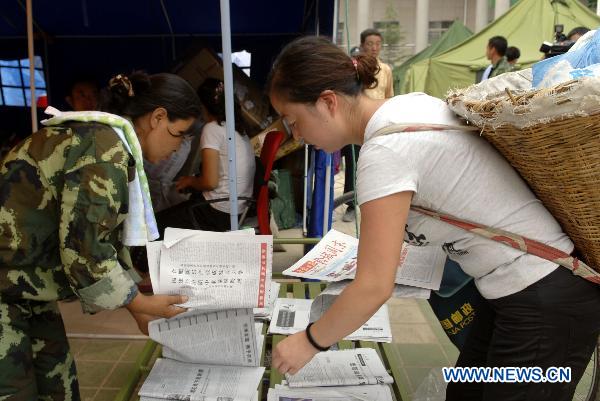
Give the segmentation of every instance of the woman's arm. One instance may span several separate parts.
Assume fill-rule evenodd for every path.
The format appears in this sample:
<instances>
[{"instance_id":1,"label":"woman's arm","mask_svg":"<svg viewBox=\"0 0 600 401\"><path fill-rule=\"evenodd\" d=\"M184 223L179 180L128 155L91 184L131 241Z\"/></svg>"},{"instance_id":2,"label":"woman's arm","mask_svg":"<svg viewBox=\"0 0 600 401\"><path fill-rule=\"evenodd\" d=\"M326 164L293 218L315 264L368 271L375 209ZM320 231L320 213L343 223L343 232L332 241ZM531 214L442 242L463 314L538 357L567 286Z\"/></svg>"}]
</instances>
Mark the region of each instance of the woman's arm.
<instances>
[{"instance_id":1,"label":"woman's arm","mask_svg":"<svg viewBox=\"0 0 600 401\"><path fill-rule=\"evenodd\" d=\"M315 341L322 346L330 346L356 330L370 318L389 298L393 291L396 272L403 242L406 222L413 192L401 192L368 202L361 206L361 234L358 251L358 266L355 280L345 289L332 306L311 328L311 333ZM283 373L295 373L313 358L317 351L308 341L305 331L289 337L277 345L273 355L273 366Z\"/></svg>"},{"instance_id":2,"label":"woman's arm","mask_svg":"<svg viewBox=\"0 0 600 401\"><path fill-rule=\"evenodd\" d=\"M218 185L219 179L219 153L216 149L208 148L204 148L202 151L202 172L200 176L186 176L179 179L176 184L176 190L181 191L187 188L191 188L198 191L207 191L215 189Z\"/></svg>"}]
</instances>

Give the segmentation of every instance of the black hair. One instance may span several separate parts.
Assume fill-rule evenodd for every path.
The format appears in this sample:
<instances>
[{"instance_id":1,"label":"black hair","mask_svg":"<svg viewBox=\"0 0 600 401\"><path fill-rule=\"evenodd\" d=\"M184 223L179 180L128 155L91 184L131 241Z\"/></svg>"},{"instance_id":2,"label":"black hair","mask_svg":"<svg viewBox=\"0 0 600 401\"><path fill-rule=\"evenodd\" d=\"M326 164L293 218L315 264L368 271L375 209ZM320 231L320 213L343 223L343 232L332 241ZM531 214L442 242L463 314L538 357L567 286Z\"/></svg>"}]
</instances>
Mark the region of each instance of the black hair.
<instances>
[{"instance_id":1,"label":"black hair","mask_svg":"<svg viewBox=\"0 0 600 401\"><path fill-rule=\"evenodd\" d=\"M226 118L225 102L224 85L222 81L214 78L206 78L198 89L197 93L203 106L207 110L209 114L215 117L219 125L221 125L225 122ZM241 108L237 98L234 93L234 106L235 130L242 135L247 135L249 130L248 126L243 119Z\"/></svg>"},{"instance_id":2,"label":"black hair","mask_svg":"<svg viewBox=\"0 0 600 401\"><path fill-rule=\"evenodd\" d=\"M518 48L514 46L509 46L511 47L508 47L505 54L507 58L507 61L511 62L511 61L519 59L521 55L519 48Z\"/></svg>"},{"instance_id":3,"label":"black hair","mask_svg":"<svg viewBox=\"0 0 600 401\"><path fill-rule=\"evenodd\" d=\"M367 29L363 31L362 31L360 35L360 42L362 46L364 44L367 37L370 36L377 36L381 38L383 40L382 34L377 30L375 29Z\"/></svg>"},{"instance_id":4,"label":"black hair","mask_svg":"<svg viewBox=\"0 0 600 401\"><path fill-rule=\"evenodd\" d=\"M582 36L588 32L590 31L590 29L586 27L581 26L579 27L574 28L567 34L567 38L570 40L571 37L576 34Z\"/></svg>"},{"instance_id":5,"label":"black hair","mask_svg":"<svg viewBox=\"0 0 600 401\"><path fill-rule=\"evenodd\" d=\"M501 56L505 56L508 44L507 43L507 39L502 36L495 36L491 38L490 38L488 42L488 46L497 50L495 51Z\"/></svg>"},{"instance_id":6,"label":"black hair","mask_svg":"<svg viewBox=\"0 0 600 401\"><path fill-rule=\"evenodd\" d=\"M134 120L161 107L166 109L169 121L181 119L196 118L201 115L201 109L200 102L196 93L190 84L182 78L174 74L164 73L150 75L137 70L128 76L120 74L111 79L109 86L101 90L99 105L100 110L123 116L126 116Z\"/></svg>"},{"instance_id":7,"label":"black hair","mask_svg":"<svg viewBox=\"0 0 600 401\"><path fill-rule=\"evenodd\" d=\"M300 103L314 104L324 90L331 90L346 95L355 97L361 93L363 89L376 87L377 83L375 76L380 68L376 59L370 55L360 54L351 58L341 49L325 38L313 36L307 36L295 40L287 45L276 58L267 80L267 92L271 94L275 93L289 101Z\"/></svg>"}]
</instances>

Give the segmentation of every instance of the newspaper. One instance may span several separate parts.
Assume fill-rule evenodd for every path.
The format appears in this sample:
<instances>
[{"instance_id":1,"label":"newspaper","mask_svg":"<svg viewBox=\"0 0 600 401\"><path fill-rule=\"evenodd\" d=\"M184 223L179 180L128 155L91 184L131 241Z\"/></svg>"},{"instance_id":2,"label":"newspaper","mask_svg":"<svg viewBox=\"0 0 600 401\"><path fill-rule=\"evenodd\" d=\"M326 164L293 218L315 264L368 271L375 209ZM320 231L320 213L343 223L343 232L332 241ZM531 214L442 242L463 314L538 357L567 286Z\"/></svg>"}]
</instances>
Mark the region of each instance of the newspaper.
<instances>
[{"instance_id":1,"label":"newspaper","mask_svg":"<svg viewBox=\"0 0 600 401\"><path fill-rule=\"evenodd\" d=\"M329 281L340 281L354 278L356 270L358 239L331 229L313 249L291 267L282 273L291 276ZM446 256L441 247L418 247L404 243L395 280L397 284L413 286L435 290L439 289L443 273Z\"/></svg>"},{"instance_id":2,"label":"newspaper","mask_svg":"<svg viewBox=\"0 0 600 401\"><path fill-rule=\"evenodd\" d=\"M380 308L373 316L358 329L346 337L345 340L360 341L368 341L388 343L392 343L392 333L390 324L389 311L388 305L384 304ZM309 322L315 322L332 306L337 296L335 295L320 295L313 300L310 310Z\"/></svg>"},{"instance_id":3,"label":"newspaper","mask_svg":"<svg viewBox=\"0 0 600 401\"><path fill-rule=\"evenodd\" d=\"M191 364L168 359L158 358L155 363L149 375L139 391L140 401L152 401L159 399L198 401L249 401L255 398L257 389L262 379L265 367L218 366L206 364Z\"/></svg>"},{"instance_id":4,"label":"newspaper","mask_svg":"<svg viewBox=\"0 0 600 401\"><path fill-rule=\"evenodd\" d=\"M314 322L331 306L334 296L330 297L318 297L314 300L308 299L297 299L279 298L275 304L274 315L269 328L269 333L290 335L305 330L309 322ZM392 336L387 305L383 305L370 319L357 330L345 338L346 340L359 341L392 342Z\"/></svg>"},{"instance_id":5,"label":"newspaper","mask_svg":"<svg viewBox=\"0 0 600 401\"><path fill-rule=\"evenodd\" d=\"M270 289L267 303L264 308L255 308L253 309L255 319L263 320L267 321L271 320L271 318L273 311L274 304L278 297L281 286L279 282L272 281L270 285Z\"/></svg>"},{"instance_id":6,"label":"newspaper","mask_svg":"<svg viewBox=\"0 0 600 401\"><path fill-rule=\"evenodd\" d=\"M209 309L264 308L267 304L267 295L270 291L272 264L272 236L253 236L245 232L219 233L191 230L167 228L163 242L152 242L147 245L149 268L154 294L183 294L189 296L189 300L181 307Z\"/></svg>"},{"instance_id":7,"label":"newspaper","mask_svg":"<svg viewBox=\"0 0 600 401\"><path fill-rule=\"evenodd\" d=\"M276 385L275 388L270 388L267 397L267 401L288 401L292 400L311 401L393 401L392 394L389 385L345 386L343 387L308 387L300 389L290 387L286 385Z\"/></svg>"},{"instance_id":8,"label":"newspaper","mask_svg":"<svg viewBox=\"0 0 600 401\"><path fill-rule=\"evenodd\" d=\"M342 386L376 384L393 384L393 378L389 375L376 351L370 348L355 348L357 349L320 352L306 365L294 375L285 374L290 387Z\"/></svg>"},{"instance_id":9,"label":"newspaper","mask_svg":"<svg viewBox=\"0 0 600 401\"><path fill-rule=\"evenodd\" d=\"M239 366L259 366L262 345L260 335L257 335L252 309L237 309L211 312L207 313L201 310L192 310L169 319L158 319L149 323L149 336L155 341L163 346L163 357L173 359L184 362Z\"/></svg>"},{"instance_id":10,"label":"newspaper","mask_svg":"<svg viewBox=\"0 0 600 401\"><path fill-rule=\"evenodd\" d=\"M405 298L426 299L430 299L431 290L429 289L399 284L396 284L392 296L394 298ZM336 282L329 283L326 288L322 291L320 295L337 295L341 294L345 287L350 284L353 280L345 280Z\"/></svg>"}]
</instances>

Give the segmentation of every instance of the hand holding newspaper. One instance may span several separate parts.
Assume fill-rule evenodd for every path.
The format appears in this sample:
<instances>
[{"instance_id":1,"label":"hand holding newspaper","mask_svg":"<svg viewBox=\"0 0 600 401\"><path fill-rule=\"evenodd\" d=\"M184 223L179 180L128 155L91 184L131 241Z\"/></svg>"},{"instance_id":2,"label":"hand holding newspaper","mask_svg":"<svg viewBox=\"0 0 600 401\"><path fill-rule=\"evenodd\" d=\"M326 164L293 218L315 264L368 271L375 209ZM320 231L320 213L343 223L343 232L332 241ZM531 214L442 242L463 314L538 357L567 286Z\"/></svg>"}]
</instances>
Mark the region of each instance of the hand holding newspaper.
<instances>
[{"instance_id":1,"label":"hand holding newspaper","mask_svg":"<svg viewBox=\"0 0 600 401\"><path fill-rule=\"evenodd\" d=\"M376 351L370 348L356 348L356 349L333 351L320 352L306 365L294 375L286 374L286 378L290 387L343 386L354 385L393 384L393 378L389 375Z\"/></svg>"},{"instance_id":2,"label":"hand holding newspaper","mask_svg":"<svg viewBox=\"0 0 600 401\"><path fill-rule=\"evenodd\" d=\"M209 309L262 308L266 306L271 283L272 259L272 236L254 236L244 232L222 233L166 228L163 242L152 242L147 245L148 263L154 294L178 294L187 295L190 299L181 307Z\"/></svg>"},{"instance_id":3,"label":"hand holding newspaper","mask_svg":"<svg viewBox=\"0 0 600 401\"><path fill-rule=\"evenodd\" d=\"M315 247L295 264L282 273L286 275L334 282L354 278L356 271L358 239L331 229ZM413 286L434 290L438 290L440 285L446 256L442 249L438 247L417 247L404 243L395 281L398 284Z\"/></svg>"}]
</instances>

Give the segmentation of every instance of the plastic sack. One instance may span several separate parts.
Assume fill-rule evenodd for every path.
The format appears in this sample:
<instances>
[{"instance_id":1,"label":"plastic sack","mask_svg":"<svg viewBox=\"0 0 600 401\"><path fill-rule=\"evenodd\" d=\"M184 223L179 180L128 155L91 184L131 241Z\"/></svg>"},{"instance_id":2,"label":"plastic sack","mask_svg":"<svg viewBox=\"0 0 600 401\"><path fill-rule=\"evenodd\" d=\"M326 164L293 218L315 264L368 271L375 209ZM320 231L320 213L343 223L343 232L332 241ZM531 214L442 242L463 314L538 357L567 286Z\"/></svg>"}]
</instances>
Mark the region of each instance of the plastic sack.
<instances>
[{"instance_id":1,"label":"plastic sack","mask_svg":"<svg viewBox=\"0 0 600 401\"><path fill-rule=\"evenodd\" d=\"M446 398L446 393L447 383L443 380L442 369L438 367L431 369L428 375L414 393L412 400L415 401L444 401Z\"/></svg>"},{"instance_id":2,"label":"plastic sack","mask_svg":"<svg viewBox=\"0 0 600 401\"><path fill-rule=\"evenodd\" d=\"M533 86L536 88L549 88L564 82L583 77L590 76L600 76L600 29L589 32L580 38L570 51L564 54L547 59L534 64L532 68L533 76Z\"/></svg>"}]
</instances>

